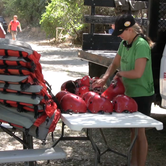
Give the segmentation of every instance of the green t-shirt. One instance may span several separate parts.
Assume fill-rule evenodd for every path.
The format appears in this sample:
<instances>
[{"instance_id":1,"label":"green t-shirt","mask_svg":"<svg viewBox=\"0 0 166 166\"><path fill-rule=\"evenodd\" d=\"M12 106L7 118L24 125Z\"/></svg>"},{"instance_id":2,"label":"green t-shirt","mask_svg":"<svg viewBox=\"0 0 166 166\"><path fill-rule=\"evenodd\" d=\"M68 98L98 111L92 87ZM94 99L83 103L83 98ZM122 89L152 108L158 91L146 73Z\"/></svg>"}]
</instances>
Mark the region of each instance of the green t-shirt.
<instances>
[{"instance_id":1,"label":"green t-shirt","mask_svg":"<svg viewBox=\"0 0 166 166\"><path fill-rule=\"evenodd\" d=\"M123 40L120 44L118 51L118 53L121 57L120 68L121 66L121 71L129 71L134 69L136 59L141 58L146 58L147 60L146 66L143 74L141 78L135 79L130 79L123 77L123 83L125 87L125 94L131 97L150 96L154 94L154 86L153 79L152 68L151 51L148 43L147 42L147 41L140 37L138 37L133 43L131 48L126 48L123 44Z\"/></svg>"}]
</instances>

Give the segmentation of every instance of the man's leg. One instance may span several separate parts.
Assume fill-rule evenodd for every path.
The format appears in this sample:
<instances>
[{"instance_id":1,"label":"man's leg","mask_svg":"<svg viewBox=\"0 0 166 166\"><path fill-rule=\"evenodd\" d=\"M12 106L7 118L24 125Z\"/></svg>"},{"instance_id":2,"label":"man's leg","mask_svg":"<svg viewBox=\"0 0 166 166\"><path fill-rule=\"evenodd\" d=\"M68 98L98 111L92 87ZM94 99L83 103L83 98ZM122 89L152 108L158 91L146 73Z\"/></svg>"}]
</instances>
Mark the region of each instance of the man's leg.
<instances>
[{"instance_id":1,"label":"man's leg","mask_svg":"<svg viewBox=\"0 0 166 166\"><path fill-rule=\"evenodd\" d=\"M11 31L12 39L15 40L16 40L16 38L17 32L15 31Z\"/></svg>"}]
</instances>

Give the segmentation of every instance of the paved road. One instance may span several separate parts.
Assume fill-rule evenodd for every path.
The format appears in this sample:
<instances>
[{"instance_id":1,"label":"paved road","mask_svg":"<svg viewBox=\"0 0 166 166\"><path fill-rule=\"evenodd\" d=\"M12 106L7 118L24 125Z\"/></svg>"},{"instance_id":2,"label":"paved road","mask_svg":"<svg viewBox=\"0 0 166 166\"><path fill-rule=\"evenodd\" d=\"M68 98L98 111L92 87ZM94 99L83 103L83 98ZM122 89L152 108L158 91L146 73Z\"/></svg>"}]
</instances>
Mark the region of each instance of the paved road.
<instances>
[{"instance_id":1,"label":"paved road","mask_svg":"<svg viewBox=\"0 0 166 166\"><path fill-rule=\"evenodd\" d=\"M38 40L32 37L30 38L25 35L25 33L21 32L23 33L18 33L17 41L23 41L31 45L32 48L36 51L41 54L41 56L40 61L42 66L42 70L45 80L46 80L52 85L53 93L55 94L59 91L61 86L63 82L70 80L75 80L78 78L82 78L83 76L88 74L88 62L84 61L83 61L77 56L77 52L79 48L58 48L55 46L53 46L40 44L38 44L43 42L43 40ZM11 35L7 32L6 38L11 39Z\"/></svg>"},{"instance_id":2,"label":"paved road","mask_svg":"<svg viewBox=\"0 0 166 166\"><path fill-rule=\"evenodd\" d=\"M32 44L31 43L32 48L42 55L40 60L42 67L43 74L45 79L46 80L52 85L53 93L55 94L60 91L60 88L62 84L66 81L71 80L75 80L79 78L82 78L83 76L88 74L88 62L84 61L77 57L77 51L78 49L69 48L64 49L58 48L51 46L43 46Z\"/></svg>"}]
</instances>

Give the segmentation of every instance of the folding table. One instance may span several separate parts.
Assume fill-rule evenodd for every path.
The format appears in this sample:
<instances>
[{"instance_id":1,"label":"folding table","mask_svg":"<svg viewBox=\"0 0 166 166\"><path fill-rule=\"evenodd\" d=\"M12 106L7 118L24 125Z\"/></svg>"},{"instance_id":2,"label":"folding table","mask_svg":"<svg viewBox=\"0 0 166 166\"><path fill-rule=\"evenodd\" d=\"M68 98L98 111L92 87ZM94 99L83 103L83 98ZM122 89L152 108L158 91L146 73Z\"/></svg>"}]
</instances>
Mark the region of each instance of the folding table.
<instances>
[{"instance_id":1,"label":"folding table","mask_svg":"<svg viewBox=\"0 0 166 166\"><path fill-rule=\"evenodd\" d=\"M90 113L74 114L63 114L61 115L62 123L62 130L61 137L54 143L53 148L59 141L68 140L88 140L90 141L95 152L95 166L100 162L100 156L107 151L111 151L127 158L127 162L128 166L130 166L130 154L137 137L138 133L138 128L155 128L158 130L162 130L163 128L163 123L139 112L131 113L115 113L115 112L111 114L94 114ZM101 153L99 149L93 139L92 134L92 129L94 129L95 128L99 128L103 139L106 145L107 145L107 142L103 132L102 131L103 128L135 128L135 137L133 141L131 143L129 147L126 155L115 151L111 149L107 146L108 147L105 152ZM67 125L71 130L80 131L83 129L87 129L86 136L87 137L65 137L64 134L64 125Z\"/></svg>"}]
</instances>

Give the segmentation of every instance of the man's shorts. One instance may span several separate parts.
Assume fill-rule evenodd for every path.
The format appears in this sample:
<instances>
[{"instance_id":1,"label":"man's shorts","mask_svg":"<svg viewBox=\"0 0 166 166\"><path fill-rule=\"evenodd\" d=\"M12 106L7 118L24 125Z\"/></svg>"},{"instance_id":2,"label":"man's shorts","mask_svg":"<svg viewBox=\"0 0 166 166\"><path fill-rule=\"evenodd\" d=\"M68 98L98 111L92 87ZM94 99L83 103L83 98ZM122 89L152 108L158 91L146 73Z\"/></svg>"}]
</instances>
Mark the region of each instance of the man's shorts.
<instances>
[{"instance_id":1,"label":"man's shorts","mask_svg":"<svg viewBox=\"0 0 166 166\"><path fill-rule=\"evenodd\" d=\"M11 31L12 38L16 38L17 32L18 31Z\"/></svg>"},{"instance_id":2,"label":"man's shorts","mask_svg":"<svg viewBox=\"0 0 166 166\"><path fill-rule=\"evenodd\" d=\"M150 116L151 110L151 105L153 101L154 97L154 95L150 96L146 96L140 97L132 97L136 102L138 106L138 111L146 115Z\"/></svg>"}]
</instances>

